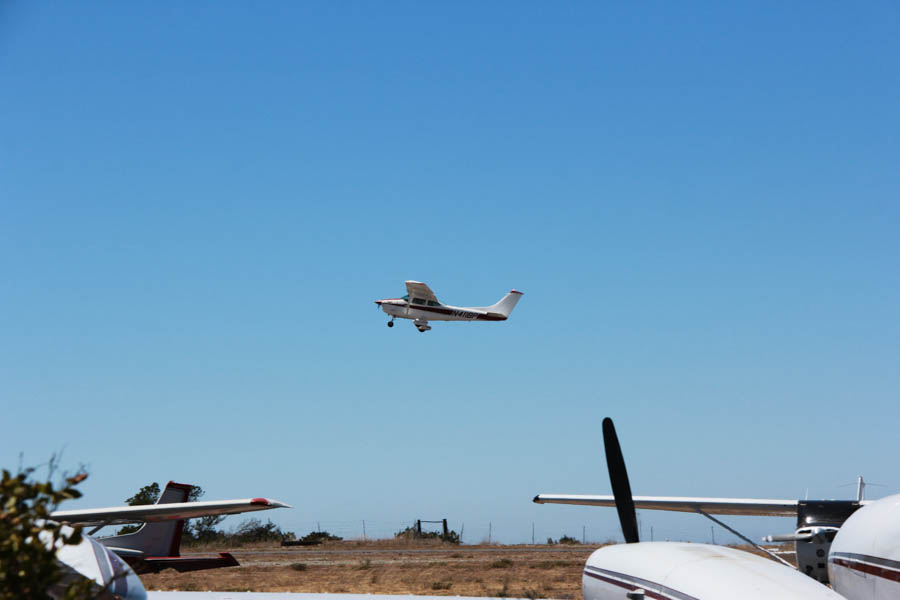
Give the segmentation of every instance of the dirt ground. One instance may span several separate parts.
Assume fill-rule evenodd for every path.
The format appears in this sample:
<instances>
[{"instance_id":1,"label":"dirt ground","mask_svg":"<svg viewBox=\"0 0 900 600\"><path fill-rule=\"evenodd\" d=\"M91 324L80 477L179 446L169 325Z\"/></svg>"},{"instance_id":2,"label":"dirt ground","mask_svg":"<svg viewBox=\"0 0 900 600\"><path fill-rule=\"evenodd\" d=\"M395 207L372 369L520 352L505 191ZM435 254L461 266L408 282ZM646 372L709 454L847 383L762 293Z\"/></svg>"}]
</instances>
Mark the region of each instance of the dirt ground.
<instances>
[{"instance_id":1,"label":"dirt ground","mask_svg":"<svg viewBox=\"0 0 900 600\"><path fill-rule=\"evenodd\" d=\"M311 547L283 547L272 545L227 549L217 548L212 552L196 554L214 555L216 551L230 551L242 565L237 567L182 573L170 569L158 574L141 575L141 579L148 590L348 593L510 597L515 598L554 598L564 600L582 600L581 583L583 567L588 557L599 545L456 546L447 544L401 544L377 542L339 542ZM755 552L752 548L740 548Z\"/></svg>"},{"instance_id":2,"label":"dirt ground","mask_svg":"<svg viewBox=\"0 0 900 600\"><path fill-rule=\"evenodd\" d=\"M584 563L596 546L461 546L387 547L335 544L324 547L276 547L229 550L242 565L237 567L182 573L170 569L158 574L141 575L148 590L363 593L550 598L581 600L581 580Z\"/></svg>"}]
</instances>

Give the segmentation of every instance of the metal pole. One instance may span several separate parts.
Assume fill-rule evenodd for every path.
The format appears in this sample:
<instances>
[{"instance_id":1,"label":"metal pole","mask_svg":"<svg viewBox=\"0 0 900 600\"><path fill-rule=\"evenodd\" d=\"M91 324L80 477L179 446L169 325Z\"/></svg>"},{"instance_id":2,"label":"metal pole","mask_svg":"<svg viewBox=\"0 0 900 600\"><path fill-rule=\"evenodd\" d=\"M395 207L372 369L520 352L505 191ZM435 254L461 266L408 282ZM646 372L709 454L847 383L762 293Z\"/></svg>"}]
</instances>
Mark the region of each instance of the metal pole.
<instances>
[{"instance_id":1,"label":"metal pole","mask_svg":"<svg viewBox=\"0 0 900 600\"><path fill-rule=\"evenodd\" d=\"M586 526L583 525L583 538L582 542L583 544L586 543Z\"/></svg>"},{"instance_id":2,"label":"metal pole","mask_svg":"<svg viewBox=\"0 0 900 600\"><path fill-rule=\"evenodd\" d=\"M363 536L365 542L366 540L366 531L365 520L362 520L363 532Z\"/></svg>"},{"instance_id":3,"label":"metal pole","mask_svg":"<svg viewBox=\"0 0 900 600\"><path fill-rule=\"evenodd\" d=\"M768 555L777 561L793 569L795 567L788 562L771 552L763 548L739 532L702 510L697 509L697 512L724 528L754 547Z\"/></svg>"},{"instance_id":4,"label":"metal pole","mask_svg":"<svg viewBox=\"0 0 900 600\"><path fill-rule=\"evenodd\" d=\"M531 541L532 545L536 544L535 543L535 526L533 521L532 523L532 532Z\"/></svg>"},{"instance_id":5,"label":"metal pole","mask_svg":"<svg viewBox=\"0 0 900 600\"><path fill-rule=\"evenodd\" d=\"M492 524L493 523L489 522L489 533L488 542L490 545L492 538Z\"/></svg>"}]
</instances>

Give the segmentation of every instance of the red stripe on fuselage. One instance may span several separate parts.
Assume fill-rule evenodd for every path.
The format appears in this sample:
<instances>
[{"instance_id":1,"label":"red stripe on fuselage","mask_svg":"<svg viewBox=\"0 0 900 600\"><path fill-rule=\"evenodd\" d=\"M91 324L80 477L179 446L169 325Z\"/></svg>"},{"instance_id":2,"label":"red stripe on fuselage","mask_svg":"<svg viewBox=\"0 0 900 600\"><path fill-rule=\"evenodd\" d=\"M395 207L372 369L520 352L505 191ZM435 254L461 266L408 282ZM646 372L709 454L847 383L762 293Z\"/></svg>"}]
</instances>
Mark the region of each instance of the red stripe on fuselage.
<instances>
[{"instance_id":1,"label":"red stripe on fuselage","mask_svg":"<svg viewBox=\"0 0 900 600\"><path fill-rule=\"evenodd\" d=\"M629 591L633 591L639 589L644 589L644 596L658 600L672 600L671 596L659 593L652 590L649 590L636 584L621 581L601 575L585 570L583 573L588 576L620 587Z\"/></svg>"},{"instance_id":2,"label":"red stripe on fuselage","mask_svg":"<svg viewBox=\"0 0 900 600\"><path fill-rule=\"evenodd\" d=\"M900 582L900 571L884 567L842 558L832 558L831 563L850 569L877 576L895 582Z\"/></svg>"},{"instance_id":3,"label":"red stripe on fuselage","mask_svg":"<svg viewBox=\"0 0 900 600\"><path fill-rule=\"evenodd\" d=\"M408 308L411 310L417 310L425 312L433 312L446 315L454 316L454 313L458 312L475 314L475 317L471 320L502 321L507 319L507 317L496 317L469 310L441 307L432 307L417 305L393 305L402 308ZM460 317L460 319L465 319L468 317Z\"/></svg>"}]
</instances>

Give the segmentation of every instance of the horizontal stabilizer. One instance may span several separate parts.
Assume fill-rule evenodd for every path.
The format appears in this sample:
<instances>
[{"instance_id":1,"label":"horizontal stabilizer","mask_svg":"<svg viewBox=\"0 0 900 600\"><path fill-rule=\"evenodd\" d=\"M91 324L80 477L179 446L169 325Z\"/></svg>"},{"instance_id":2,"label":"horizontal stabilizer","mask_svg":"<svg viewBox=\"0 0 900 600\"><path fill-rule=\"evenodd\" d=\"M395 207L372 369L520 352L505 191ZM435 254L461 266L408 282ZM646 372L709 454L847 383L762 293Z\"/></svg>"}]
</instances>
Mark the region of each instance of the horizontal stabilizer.
<instances>
[{"instance_id":1,"label":"horizontal stabilizer","mask_svg":"<svg viewBox=\"0 0 900 600\"><path fill-rule=\"evenodd\" d=\"M227 567L240 566L240 564L231 554L226 552L214 557L152 557L130 562L131 565L138 574L151 573L158 573L166 569L174 569L179 572L185 572L219 568Z\"/></svg>"},{"instance_id":2,"label":"horizontal stabilizer","mask_svg":"<svg viewBox=\"0 0 900 600\"><path fill-rule=\"evenodd\" d=\"M710 514L733 515L778 516L796 516L799 500L759 499L685 497L667 497L633 496L635 509L686 512L705 512ZM616 507L613 495L572 495L540 494L534 497L534 503L548 503L611 507Z\"/></svg>"}]
</instances>

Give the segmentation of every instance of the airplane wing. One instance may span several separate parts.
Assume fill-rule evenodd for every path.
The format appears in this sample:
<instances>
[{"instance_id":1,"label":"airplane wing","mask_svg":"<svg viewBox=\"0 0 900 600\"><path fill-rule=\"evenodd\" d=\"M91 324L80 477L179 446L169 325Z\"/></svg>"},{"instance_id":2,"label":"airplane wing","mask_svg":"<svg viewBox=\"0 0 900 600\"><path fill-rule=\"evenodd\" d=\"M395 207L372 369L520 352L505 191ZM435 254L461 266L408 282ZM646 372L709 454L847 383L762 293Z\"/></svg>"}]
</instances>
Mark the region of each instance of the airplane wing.
<instances>
[{"instance_id":1,"label":"airplane wing","mask_svg":"<svg viewBox=\"0 0 900 600\"><path fill-rule=\"evenodd\" d=\"M431 289L425 283L409 280L405 282L405 283L410 299L414 298L420 298L428 301L439 302Z\"/></svg>"},{"instance_id":2,"label":"airplane wing","mask_svg":"<svg viewBox=\"0 0 900 600\"><path fill-rule=\"evenodd\" d=\"M108 525L186 519L212 515L225 515L279 508L292 508L281 502L265 498L232 500L191 502L115 507L79 510L64 510L51 513L50 518L55 521L68 524L80 524L90 526L103 524Z\"/></svg>"},{"instance_id":3,"label":"airplane wing","mask_svg":"<svg viewBox=\"0 0 900 600\"><path fill-rule=\"evenodd\" d=\"M797 517L799 500L722 498L634 496L635 509L675 511L696 513L702 511L710 514L758 516L782 516ZM533 501L540 504L548 503L614 507L615 501L613 495L572 495L538 494Z\"/></svg>"}]
</instances>

